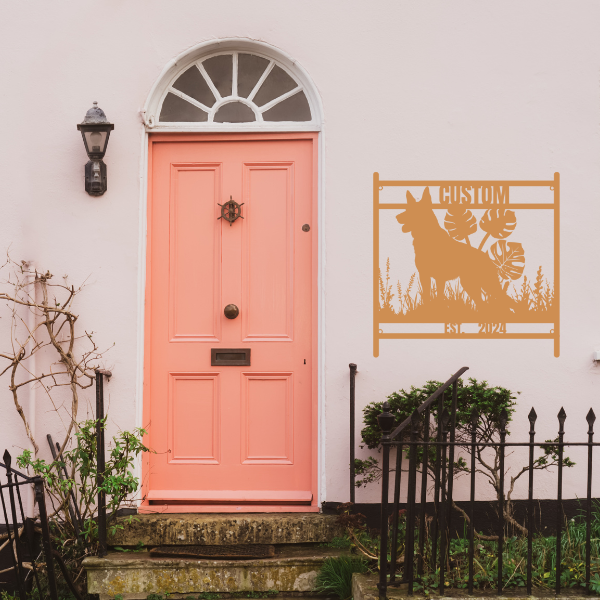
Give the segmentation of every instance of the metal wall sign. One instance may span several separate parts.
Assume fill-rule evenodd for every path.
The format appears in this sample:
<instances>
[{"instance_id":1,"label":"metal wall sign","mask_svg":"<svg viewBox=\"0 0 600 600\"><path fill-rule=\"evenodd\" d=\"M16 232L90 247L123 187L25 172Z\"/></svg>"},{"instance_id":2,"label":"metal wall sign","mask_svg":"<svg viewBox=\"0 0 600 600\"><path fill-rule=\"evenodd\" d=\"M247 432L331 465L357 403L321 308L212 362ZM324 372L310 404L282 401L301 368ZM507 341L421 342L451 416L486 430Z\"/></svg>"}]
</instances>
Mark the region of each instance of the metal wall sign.
<instances>
[{"instance_id":1,"label":"metal wall sign","mask_svg":"<svg viewBox=\"0 0 600 600\"><path fill-rule=\"evenodd\" d=\"M392 339L554 339L554 356L559 357L559 172L552 180L540 181L409 181L380 180L378 172L373 175L373 332L374 356L378 357L380 340Z\"/></svg>"}]
</instances>

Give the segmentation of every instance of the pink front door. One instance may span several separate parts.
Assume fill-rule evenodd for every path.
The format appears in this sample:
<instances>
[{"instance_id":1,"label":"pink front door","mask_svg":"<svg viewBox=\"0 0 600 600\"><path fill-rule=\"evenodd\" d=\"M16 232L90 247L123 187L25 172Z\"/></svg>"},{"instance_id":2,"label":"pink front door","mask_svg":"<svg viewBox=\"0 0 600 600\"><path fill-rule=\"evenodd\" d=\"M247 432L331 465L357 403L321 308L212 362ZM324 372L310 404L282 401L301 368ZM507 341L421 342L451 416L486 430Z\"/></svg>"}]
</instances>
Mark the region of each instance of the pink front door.
<instances>
[{"instance_id":1,"label":"pink front door","mask_svg":"<svg viewBox=\"0 0 600 600\"><path fill-rule=\"evenodd\" d=\"M150 155L145 403L150 445L153 450L145 475L146 504L215 511L219 505L290 506L305 510L316 504L314 467L316 456L314 389L315 295L314 134L152 136ZM240 204L241 217L230 223L222 217L221 206L231 199ZM230 306L229 319L223 309Z\"/></svg>"}]
</instances>

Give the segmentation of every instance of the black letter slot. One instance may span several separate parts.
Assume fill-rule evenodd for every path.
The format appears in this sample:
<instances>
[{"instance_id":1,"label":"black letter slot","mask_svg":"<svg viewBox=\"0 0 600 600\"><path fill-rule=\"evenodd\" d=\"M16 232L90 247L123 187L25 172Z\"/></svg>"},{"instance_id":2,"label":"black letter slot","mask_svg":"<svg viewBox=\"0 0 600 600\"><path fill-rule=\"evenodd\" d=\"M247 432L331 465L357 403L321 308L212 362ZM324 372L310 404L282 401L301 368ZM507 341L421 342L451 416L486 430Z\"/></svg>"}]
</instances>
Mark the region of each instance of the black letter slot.
<instances>
[{"instance_id":1,"label":"black letter slot","mask_svg":"<svg viewBox=\"0 0 600 600\"><path fill-rule=\"evenodd\" d=\"M251 348L232 349L212 348L211 351L211 366L251 366Z\"/></svg>"}]
</instances>

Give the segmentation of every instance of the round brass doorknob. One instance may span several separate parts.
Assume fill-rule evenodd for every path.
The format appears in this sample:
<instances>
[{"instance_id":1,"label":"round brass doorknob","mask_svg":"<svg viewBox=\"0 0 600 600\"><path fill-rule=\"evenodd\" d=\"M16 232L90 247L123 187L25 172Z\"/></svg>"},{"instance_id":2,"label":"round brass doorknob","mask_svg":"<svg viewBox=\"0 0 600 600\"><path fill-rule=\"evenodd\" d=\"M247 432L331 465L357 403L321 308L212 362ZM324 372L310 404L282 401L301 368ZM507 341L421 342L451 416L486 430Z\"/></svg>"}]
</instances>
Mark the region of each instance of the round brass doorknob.
<instances>
[{"instance_id":1,"label":"round brass doorknob","mask_svg":"<svg viewBox=\"0 0 600 600\"><path fill-rule=\"evenodd\" d=\"M235 319L239 314L239 308L234 304L228 304L224 309L224 315L229 319Z\"/></svg>"}]
</instances>

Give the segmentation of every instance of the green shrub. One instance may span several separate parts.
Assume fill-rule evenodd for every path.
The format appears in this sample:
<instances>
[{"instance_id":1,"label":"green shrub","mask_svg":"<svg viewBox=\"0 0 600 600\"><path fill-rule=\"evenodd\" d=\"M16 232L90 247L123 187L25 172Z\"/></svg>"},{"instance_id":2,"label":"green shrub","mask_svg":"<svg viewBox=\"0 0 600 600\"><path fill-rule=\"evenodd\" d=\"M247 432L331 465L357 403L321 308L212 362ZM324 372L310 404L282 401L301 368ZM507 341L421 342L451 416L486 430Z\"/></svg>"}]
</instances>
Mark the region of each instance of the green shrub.
<instances>
[{"instance_id":1,"label":"green shrub","mask_svg":"<svg viewBox=\"0 0 600 600\"><path fill-rule=\"evenodd\" d=\"M341 556L337 557L327 558L318 574L316 583L318 591L322 593L335 594L342 600L350 598L352 594L352 577L353 573L363 573L368 570L367 561L361 558L354 556Z\"/></svg>"},{"instance_id":2,"label":"green shrub","mask_svg":"<svg viewBox=\"0 0 600 600\"><path fill-rule=\"evenodd\" d=\"M352 543L347 534L343 536L337 536L333 538L330 542L319 544L323 547L328 547L332 548L348 550L352 548Z\"/></svg>"},{"instance_id":3,"label":"green shrub","mask_svg":"<svg viewBox=\"0 0 600 600\"><path fill-rule=\"evenodd\" d=\"M464 460L471 452L472 411L475 410L477 417L477 443L482 444L498 444L503 423L508 437L510 424L516 409L516 396L508 389L498 386L490 386L487 382L469 378L466 382L461 379L457 380L457 401L455 437L458 446L453 467L455 478L470 472L470 460ZM408 391L402 389L387 396L389 411L395 416L394 428L410 417L443 383L429 380L422 388L411 387ZM500 445L489 447L487 453L475 452L476 468L492 487L498 500L501 496L500 483ZM381 432L377 420L382 411L383 401L368 403L363 410L364 427L361 431L363 446L371 449L380 448ZM504 518L515 531L527 536L527 529L514 518L514 507L511 496L517 480L530 471L527 464L510 475L505 472L507 482L503 496ZM354 459L357 477L356 486L361 487L380 480L382 475L381 465L377 457L371 456L364 460ZM536 451L538 455L533 462L533 470L544 470L558 465L560 460L556 443L557 439L549 440ZM431 416L428 441L435 442L437 438L438 403L434 402L430 408ZM434 444L428 449L428 464L429 476L433 479L437 448ZM449 412L452 408L452 388L443 395L443 408ZM424 419L419 419L416 434L419 441L425 441ZM415 451L418 467L423 464L424 452L422 446ZM571 467L576 464L566 456L562 456L562 467ZM406 440L410 437L410 425L399 435L399 439ZM469 522L469 516L454 502L453 507ZM405 460L408 453L408 447L404 445ZM493 539L489 536L481 539Z\"/></svg>"}]
</instances>

